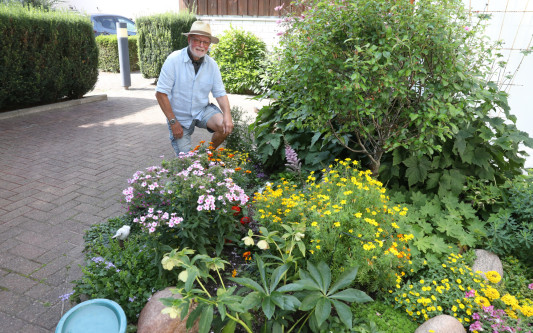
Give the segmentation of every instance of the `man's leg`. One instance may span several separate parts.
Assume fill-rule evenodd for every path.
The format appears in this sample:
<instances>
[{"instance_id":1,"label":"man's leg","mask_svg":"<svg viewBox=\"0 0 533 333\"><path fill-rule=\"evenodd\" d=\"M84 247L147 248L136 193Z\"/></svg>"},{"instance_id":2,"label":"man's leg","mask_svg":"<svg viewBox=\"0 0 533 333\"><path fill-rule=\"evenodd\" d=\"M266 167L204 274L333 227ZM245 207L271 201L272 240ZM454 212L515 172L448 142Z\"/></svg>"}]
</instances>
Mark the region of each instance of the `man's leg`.
<instances>
[{"instance_id":1,"label":"man's leg","mask_svg":"<svg viewBox=\"0 0 533 333\"><path fill-rule=\"evenodd\" d=\"M218 107L213 104L211 104L206 107L202 121L197 124L200 127L207 128L209 132L213 133L211 141L214 148L216 148L221 145L230 133L224 133L223 122L223 118L222 111Z\"/></svg>"},{"instance_id":2,"label":"man's leg","mask_svg":"<svg viewBox=\"0 0 533 333\"><path fill-rule=\"evenodd\" d=\"M174 138L173 135L172 131L169 124L169 129L171 144L177 156L181 153L188 153L191 149L191 136L194 131L194 123L188 128L190 129L183 128L183 137L180 139Z\"/></svg>"}]
</instances>

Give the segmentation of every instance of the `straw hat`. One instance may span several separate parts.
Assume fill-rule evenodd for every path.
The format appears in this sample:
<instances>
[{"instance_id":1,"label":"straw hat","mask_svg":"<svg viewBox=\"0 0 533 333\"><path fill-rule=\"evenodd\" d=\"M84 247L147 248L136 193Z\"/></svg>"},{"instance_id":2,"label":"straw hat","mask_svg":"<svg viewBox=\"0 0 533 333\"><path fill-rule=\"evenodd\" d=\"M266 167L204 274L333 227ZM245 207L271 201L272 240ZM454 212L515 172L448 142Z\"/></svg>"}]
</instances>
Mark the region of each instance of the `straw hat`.
<instances>
[{"instance_id":1,"label":"straw hat","mask_svg":"<svg viewBox=\"0 0 533 333\"><path fill-rule=\"evenodd\" d=\"M186 36L193 35L199 35L208 37L212 40L210 41L215 44L219 42L218 38L211 35L211 30L210 26L207 22L201 21L195 21L192 25L189 33L181 33Z\"/></svg>"}]
</instances>

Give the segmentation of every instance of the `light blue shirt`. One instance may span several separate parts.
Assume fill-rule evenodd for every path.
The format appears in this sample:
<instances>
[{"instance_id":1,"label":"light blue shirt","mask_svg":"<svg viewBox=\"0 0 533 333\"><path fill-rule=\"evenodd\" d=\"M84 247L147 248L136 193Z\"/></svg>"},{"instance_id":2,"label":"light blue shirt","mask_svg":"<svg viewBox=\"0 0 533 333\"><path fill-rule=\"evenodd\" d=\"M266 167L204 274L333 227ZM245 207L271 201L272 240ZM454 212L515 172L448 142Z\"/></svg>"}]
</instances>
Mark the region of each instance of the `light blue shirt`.
<instances>
[{"instance_id":1,"label":"light blue shirt","mask_svg":"<svg viewBox=\"0 0 533 333\"><path fill-rule=\"evenodd\" d=\"M168 97L174 114L181 125L188 129L194 119L201 119L203 111L209 103L209 93L211 92L214 98L225 96L226 92L221 76L219 68L215 61L207 55L204 56L204 60L196 74L191 60L187 52L187 48L185 48L174 52L169 55L162 67L158 81L156 91L166 94Z\"/></svg>"}]
</instances>

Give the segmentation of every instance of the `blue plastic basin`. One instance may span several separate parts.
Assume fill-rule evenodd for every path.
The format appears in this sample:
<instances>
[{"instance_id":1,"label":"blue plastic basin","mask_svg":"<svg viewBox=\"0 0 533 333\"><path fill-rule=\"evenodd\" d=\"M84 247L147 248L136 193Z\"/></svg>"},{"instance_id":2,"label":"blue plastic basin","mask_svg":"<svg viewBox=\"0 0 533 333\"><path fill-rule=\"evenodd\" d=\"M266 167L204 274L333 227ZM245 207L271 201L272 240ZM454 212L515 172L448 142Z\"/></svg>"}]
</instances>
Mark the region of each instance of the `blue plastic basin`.
<instances>
[{"instance_id":1,"label":"blue plastic basin","mask_svg":"<svg viewBox=\"0 0 533 333\"><path fill-rule=\"evenodd\" d=\"M123 333L126 331L127 323L126 317L124 312L120 305L113 301L105 299L95 299L83 302L70 309L61 319L56 328L55 333Z\"/></svg>"}]
</instances>

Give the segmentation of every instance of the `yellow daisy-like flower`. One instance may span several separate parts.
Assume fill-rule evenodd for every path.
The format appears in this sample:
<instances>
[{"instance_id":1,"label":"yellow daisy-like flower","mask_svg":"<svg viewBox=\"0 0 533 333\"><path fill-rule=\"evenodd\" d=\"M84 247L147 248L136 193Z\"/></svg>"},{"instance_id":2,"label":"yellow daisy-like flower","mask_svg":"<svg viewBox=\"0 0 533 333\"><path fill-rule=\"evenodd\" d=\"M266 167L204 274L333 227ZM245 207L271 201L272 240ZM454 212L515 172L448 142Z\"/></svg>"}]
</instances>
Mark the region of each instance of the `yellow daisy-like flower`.
<instances>
[{"instance_id":1,"label":"yellow daisy-like flower","mask_svg":"<svg viewBox=\"0 0 533 333\"><path fill-rule=\"evenodd\" d=\"M533 307L531 306L525 305L527 306L522 306L520 310L524 316L529 317L533 316Z\"/></svg>"},{"instance_id":2,"label":"yellow daisy-like flower","mask_svg":"<svg viewBox=\"0 0 533 333\"><path fill-rule=\"evenodd\" d=\"M492 283L498 283L501 281L501 277L499 273L495 271L489 271L485 273L485 277Z\"/></svg>"},{"instance_id":3,"label":"yellow daisy-like flower","mask_svg":"<svg viewBox=\"0 0 533 333\"><path fill-rule=\"evenodd\" d=\"M482 289L482 290L487 298L492 301L499 298L500 296L499 292L496 289L489 286L488 288Z\"/></svg>"},{"instance_id":4,"label":"yellow daisy-like flower","mask_svg":"<svg viewBox=\"0 0 533 333\"><path fill-rule=\"evenodd\" d=\"M486 307L490 306L490 303L488 299L482 296L477 296L474 301L475 301L475 303L481 306Z\"/></svg>"},{"instance_id":5,"label":"yellow daisy-like flower","mask_svg":"<svg viewBox=\"0 0 533 333\"><path fill-rule=\"evenodd\" d=\"M334 225L336 227L340 227L341 223L340 225L340 222L335 222Z\"/></svg>"}]
</instances>

